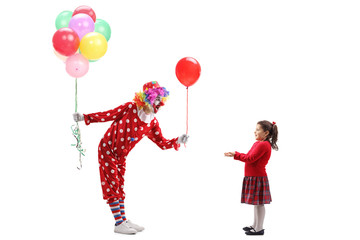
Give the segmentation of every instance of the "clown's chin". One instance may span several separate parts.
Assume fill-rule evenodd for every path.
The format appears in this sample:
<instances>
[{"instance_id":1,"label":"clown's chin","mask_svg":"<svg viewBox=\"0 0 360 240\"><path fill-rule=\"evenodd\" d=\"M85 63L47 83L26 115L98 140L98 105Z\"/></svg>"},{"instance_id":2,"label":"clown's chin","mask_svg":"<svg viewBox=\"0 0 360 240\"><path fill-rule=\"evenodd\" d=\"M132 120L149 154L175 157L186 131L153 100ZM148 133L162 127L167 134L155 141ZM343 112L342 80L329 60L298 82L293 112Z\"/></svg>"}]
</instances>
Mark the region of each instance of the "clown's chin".
<instances>
[{"instance_id":1,"label":"clown's chin","mask_svg":"<svg viewBox=\"0 0 360 240\"><path fill-rule=\"evenodd\" d=\"M156 114L159 110L161 106L159 105L154 105L153 108L154 113Z\"/></svg>"}]
</instances>

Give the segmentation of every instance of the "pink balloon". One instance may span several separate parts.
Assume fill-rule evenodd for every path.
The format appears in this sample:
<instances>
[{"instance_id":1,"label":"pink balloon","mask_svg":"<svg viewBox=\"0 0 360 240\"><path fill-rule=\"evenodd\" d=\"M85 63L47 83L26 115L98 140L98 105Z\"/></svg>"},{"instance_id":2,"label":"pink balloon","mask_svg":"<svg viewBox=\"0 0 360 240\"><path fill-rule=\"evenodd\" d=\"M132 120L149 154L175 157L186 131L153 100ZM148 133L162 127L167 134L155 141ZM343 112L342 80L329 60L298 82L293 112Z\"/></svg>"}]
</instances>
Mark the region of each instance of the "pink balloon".
<instances>
[{"instance_id":1,"label":"pink balloon","mask_svg":"<svg viewBox=\"0 0 360 240\"><path fill-rule=\"evenodd\" d=\"M76 53L68 58L66 61L66 70L69 75L75 78L79 78L83 76L88 72L89 68L89 62L82 54Z\"/></svg>"},{"instance_id":2,"label":"pink balloon","mask_svg":"<svg viewBox=\"0 0 360 240\"><path fill-rule=\"evenodd\" d=\"M74 15L71 19L69 23L69 27L77 33L80 39L81 40L83 36L90 32L93 32L95 28L95 25L93 19L88 15L83 13L79 13L79 14Z\"/></svg>"}]
</instances>

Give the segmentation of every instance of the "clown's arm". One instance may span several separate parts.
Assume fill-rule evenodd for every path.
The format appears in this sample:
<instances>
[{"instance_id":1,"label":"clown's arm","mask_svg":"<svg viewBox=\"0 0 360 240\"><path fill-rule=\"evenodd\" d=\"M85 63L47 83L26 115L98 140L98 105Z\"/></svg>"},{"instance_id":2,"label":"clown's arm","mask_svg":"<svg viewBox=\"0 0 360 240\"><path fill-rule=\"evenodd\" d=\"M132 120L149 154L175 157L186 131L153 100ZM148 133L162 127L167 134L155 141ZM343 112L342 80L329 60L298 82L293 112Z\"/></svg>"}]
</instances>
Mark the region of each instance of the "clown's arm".
<instances>
[{"instance_id":1,"label":"clown's arm","mask_svg":"<svg viewBox=\"0 0 360 240\"><path fill-rule=\"evenodd\" d=\"M188 138L188 136L187 135L183 135L180 137L174 138L170 140L167 139L162 136L162 134L161 129L157 120L155 118L154 122L154 126L149 132L147 135L150 140L151 140L162 149L164 150L168 149L173 148L176 150L178 150L180 146L180 143L186 143Z\"/></svg>"},{"instance_id":2,"label":"clown's arm","mask_svg":"<svg viewBox=\"0 0 360 240\"><path fill-rule=\"evenodd\" d=\"M132 109L132 107L136 109L136 105L130 102L129 102L111 110L106 111L80 115L81 114L75 113L73 114L75 122L77 119L82 120L84 120L86 125L89 125L90 123L101 122L113 121L119 117L123 116L127 111Z\"/></svg>"}]
</instances>

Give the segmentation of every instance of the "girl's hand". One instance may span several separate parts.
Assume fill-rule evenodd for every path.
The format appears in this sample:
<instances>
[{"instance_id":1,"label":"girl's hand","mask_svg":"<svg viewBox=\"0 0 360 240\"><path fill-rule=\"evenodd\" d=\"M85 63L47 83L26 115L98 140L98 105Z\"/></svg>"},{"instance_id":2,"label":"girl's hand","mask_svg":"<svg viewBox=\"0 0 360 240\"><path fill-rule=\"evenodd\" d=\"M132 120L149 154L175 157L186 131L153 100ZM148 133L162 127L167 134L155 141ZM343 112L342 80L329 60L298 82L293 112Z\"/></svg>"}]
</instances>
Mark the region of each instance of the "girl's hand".
<instances>
[{"instance_id":1,"label":"girl's hand","mask_svg":"<svg viewBox=\"0 0 360 240\"><path fill-rule=\"evenodd\" d=\"M223 156L230 157L234 157L235 153L236 152L227 152L223 154L225 155Z\"/></svg>"}]
</instances>

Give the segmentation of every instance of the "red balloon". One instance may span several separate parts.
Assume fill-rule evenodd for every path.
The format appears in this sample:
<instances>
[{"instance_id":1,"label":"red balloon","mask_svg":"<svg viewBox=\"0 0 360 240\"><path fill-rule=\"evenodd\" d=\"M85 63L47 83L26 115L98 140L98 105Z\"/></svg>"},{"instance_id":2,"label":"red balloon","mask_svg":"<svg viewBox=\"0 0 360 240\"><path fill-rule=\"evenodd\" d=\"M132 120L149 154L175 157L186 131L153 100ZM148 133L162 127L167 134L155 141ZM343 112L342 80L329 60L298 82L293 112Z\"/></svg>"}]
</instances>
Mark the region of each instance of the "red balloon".
<instances>
[{"instance_id":1,"label":"red balloon","mask_svg":"<svg viewBox=\"0 0 360 240\"><path fill-rule=\"evenodd\" d=\"M96 21L96 15L94 11L91 7L83 5L78 7L74 10L72 17L73 16L77 14L82 13L89 15L92 18L95 23Z\"/></svg>"},{"instance_id":2,"label":"red balloon","mask_svg":"<svg viewBox=\"0 0 360 240\"><path fill-rule=\"evenodd\" d=\"M176 68L176 75L178 79L183 85L187 87L191 86L196 83L200 76L201 70L200 64L199 64L197 60L191 57L187 57L183 58L177 63Z\"/></svg>"},{"instance_id":3,"label":"red balloon","mask_svg":"<svg viewBox=\"0 0 360 240\"><path fill-rule=\"evenodd\" d=\"M56 31L52 39L54 48L59 54L66 56L70 56L74 54L78 49L80 44L80 40L76 32L69 28L60 28L60 29Z\"/></svg>"}]
</instances>

